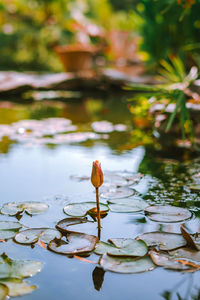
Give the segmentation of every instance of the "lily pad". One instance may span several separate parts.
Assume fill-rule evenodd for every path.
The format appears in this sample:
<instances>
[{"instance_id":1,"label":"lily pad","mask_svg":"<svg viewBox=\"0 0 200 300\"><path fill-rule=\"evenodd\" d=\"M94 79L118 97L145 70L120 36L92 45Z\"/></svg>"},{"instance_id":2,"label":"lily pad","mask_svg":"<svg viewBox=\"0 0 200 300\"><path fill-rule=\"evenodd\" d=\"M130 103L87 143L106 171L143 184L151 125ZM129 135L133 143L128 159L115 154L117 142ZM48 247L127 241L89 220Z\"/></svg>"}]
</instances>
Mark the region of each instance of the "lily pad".
<instances>
[{"instance_id":1,"label":"lily pad","mask_svg":"<svg viewBox=\"0 0 200 300\"><path fill-rule=\"evenodd\" d=\"M113 272L122 273L139 273L153 270L155 267L154 263L152 261L149 257L140 258L122 257L115 257L109 256L105 253L100 259L99 263L105 270Z\"/></svg>"},{"instance_id":2,"label":"lily pad","mask_svg":"<svg viewBox=\"0 0 200 300\"><path fill-rule=\"evenodd\" d=\"M129 197L135 194L135 191L132 189L126 187L122 187L118 188L115 186L112 187L107 190L109 191L101 192L100 193L100 197L107 199L117 199Z\"/></svg>"},{"instance_id":3,"label":"lily pad","mask_svg":"<svg viewBox=\"0 0 200 300\"><path fill-rule=\"evenodd\" d=\"M183 248L177 249L169 252L169 254L173 256L174 258L178 258L187 259L189 261L191 261L199 264L200 266L200 251L197 251L187 247L185 247Z\"/></svg>"},{"instance_id":4,"label":"lily pad","mask_svg":"<svg viewBox=\"0 0 200 300\"><path fill-rule=\"evenodd\" d=\"M82 218L78 218L78 217L76 218L66 218L62 220L57 223L56 228L64 234L72 232L75 233L81 233L83 232L89 234L93 233L97 226L95 222L91 221L86 220L88 219Z\"/></svg>"},{"instance_id":5,"label":"lily pad","mask_svg":"<svg viewBox=\"0 0 200 300\"><path fill-rule=\"evenodd\" d=\"M161 266L168 269L179 270L179 271L191 269L189 268L192 268L181 263L171 256L169 254L165 253L159 253L155 251L151 250L150 252L150 256L152 260L157 266Z\"/></svg>"},{"instance_id":6,"label":"lily pad","mask_svg":"<svg viewBox=\"0 0 200 300\"><path fill-rule=\"evenodd\" d=\"M0 284L0 300L3 300L7 298L9 291L8 287L5 285L1 283Z\"/></svg>"},{"instance_id":7,"label":"lily pad","mask_svg":"<svg viewBox=\"0 0 200 300\"><path fill-rule=\"evenodd\" d=\"M148 249L146 244L142 241L138 241L133 239L120 238L117 238L113 239L109 239L109 243L107 243L99 241L96 245L94 253L102 255L103 254L107 254L113 256L127 256L132 257L139 256L143 256L147 253Z\"/></svg>"},{"instance_id":8,"label":"lily pad","mask_svg":"<svg viewBox=\"0 0 200 300\"><path fill-rule=\"evenodd\" d=\"M1 279L1 284L5 285L7 288L7 295L11 297L13 297L22 296L30 293L37 288L36 285L29 285L27 281L23 281L22 279L18 279L14 278L16 279L2 280ZM1 300L1 296L0 298Z\"/></svg>"},{"instance_id":9,"label":"lily pad","mask_svg":"<svg viewBox=\"0 0 200 300\"><path fill-rule=\"evenodd\" d=\"M163 232L149 232L138 236L136 239L137 240L143 240L148 246L157 247L161 250L170 250L174 249L179 248L186 245L187 242L185 240L182 235L173 233Z\"/></svg>"},{"instance_id":10,"label":"lily pad","mask_svg":"<svg viewBox=\"0 0 200 300\"><path fill-rule=\"evenodd\" d=\"M42 265L42 263L38 261L24 260L13 260L3 253L0 257L0 277L1 279L10 278L19 278L19 279L32 276L36 274L41 271Z\"/></svg>"},{"instance_id":11,"label":"lily pad","mask_svg":"<svg viewBox=\"0 0 200 300\"><path fill-rule=\"evenodd\" d=\"M192 217L192 213L188 210L184 208L177 207L171 206L150 206L145 209L145 213L148 217L150 220L163 223L167 223L182 222L191 218Z\"/></svg>"},{"instance_id":12,"label":"lily pad","mask_svg":"<svg viewBox=\"0 0 200 300\"><path fill-rule=\"evenodd\" d=\"M0 221L0 240L6 240L14 237L15 235L19 230L22 226L19 222L5 221Z\"/></svg>"},{"instance_id":13,"label":"lily pad","mask_svg":"<svg viewBox=\"0 0 200 300\"><path fill-rule=\"evenodd\" d=\"M14 216L23 212L25 212L30 215L36 215L42 213L43 213L48 209L48 205L46 203L38 202L11 202L3 205L3 206L1 209L1 213L7 215Z\"/></svg>"},{"instance_id":14,"label":"lily pad","mask_svg":"<svg viewBox=\"0 0 200 300\"><path fill-rule=\"evenodd\" d=\"M187 187L189 188L191 192L198 193L200 193L200 184L193 184L195 185L191 185Z\"/></svg>"},{"instance_id":15,"label":"lily pad","mask_svg":"<svg viewBox=\"0 0 200 300\"><path fill-rule=\"evenodd\" d=\"M45 243L48 243L55 238L61 238L61 233L55 229L47 228L32 228L20 232L16 234L14 239L17 243L26 245L29 244L33 244L37 242L39 240Z\"/></svg>"},{"instance_id":16,"label":"lily pad","mask_svg":"<svg viewBox=\"0 0 200 300\"><path fill-rule=\"evenodd\" d=\"M49 243L48 248L52 251L60 254L71 255L86 253L93 251L95 247L97 241L97 237L92 235L89 235L81 233L71 233L66 236L68 237L64 237L61 239L55 239Z\"/></svg>"},{"instance_id":17,"label":"lily pad","mask_svg":"<svg viewBox=\"0 0 200 300\"><path fill-rule=\"evenodd\" d=\"M96 207L96 202L83 202L79 203L72 203L65 206L64 209L63 209L66 214L70 216L74 216L81 217L87 215L88 211L95 207ZM108 206L104 204L100 203L100 210L106 212L110 211L109 210Z\"/></svg>"},{"instance_id":18,"label":"lily pad","mask_svg":"<svg viewBox=\"0 0 200 300\"><path fill-rule=\"evenodd\" d=\"M114 199L108 200L109 204L109 209L113 212L125 213L138 212L143 210L149 205L144 200L138 197L128 197L130 198L120 199Z\"/></svg>"}]
</instances>

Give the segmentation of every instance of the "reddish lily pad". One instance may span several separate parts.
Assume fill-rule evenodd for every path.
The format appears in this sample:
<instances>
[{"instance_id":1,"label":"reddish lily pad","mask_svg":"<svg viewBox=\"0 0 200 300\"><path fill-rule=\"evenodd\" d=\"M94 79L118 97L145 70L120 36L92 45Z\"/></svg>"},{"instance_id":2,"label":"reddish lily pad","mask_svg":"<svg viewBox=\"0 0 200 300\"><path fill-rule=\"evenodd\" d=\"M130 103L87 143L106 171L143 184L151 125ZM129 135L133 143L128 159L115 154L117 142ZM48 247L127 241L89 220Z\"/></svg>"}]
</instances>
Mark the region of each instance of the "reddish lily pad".
<instances>
[{"instance_id":1,"label":"reddish lily pad","mask_svg":"<svg viewBox=\"0 0 200 300\"><path fill-rule=\"evenodd\" d=\"M155 265L149 257L140 258L124 257L115 257L109 256L105 253L100 259L99 263L105 270L118 273L123 273L127 274L132 273L139 273L153 270L155 267Z\"/></svg>"},{"instance_id":2,"label":"reddish lily pad","mask_svg":"<svg viewBox=\"0 0 200 300\"><path fill-rule=\"evenodd\" d=\"M170 269L182 271L187 270L192 268L188 266L181 263L171 256L169 254L165 253L159 253L155 251L151 250L150 252L150 256L152 260L157 266L161 266L165 268Z\"/></svg>"},{"instance_id":3,"label":"reddish lily pad","mask_svg":"<svg viewBox=\"0 0 200 300\"><path fill-rule=\"evenodd\" d=\"M96 207L96 202L83 202L79 203L71 203L65 206L64 209L63 209L66 214L70 216L82 217L87 215L89 210ZM108 212L109 210L108 206L104 204L100 203L100 210L103 212Z\"/></svg>"},{"instance_id":4,"label":"reddish lily pad","mask_svg":"<svg viewBox=\"0 0 200 300\"><path fill-rule=\"evenodd\" d=\"M130 198L120 199L114 199L108 200L109 205L108 205L110 210L113 212L125 213L138 212L144 210L148 205L142 198L136 197L128 197Z\"/></svg>"},{"instance_id":5,"label":"reddish lily pad","mask_svg":"<svg viewBox=\"0 0 200 300\"><path fill-rule=\"evenodd\" d=\"M43 213L47 210L49 206L45 203L39 202L11 202L3 205L3 206L1 209L1 213L7 215L14 216L23 212L25 212L30 215L36 215L42 213Z\"/></svg>"},{"instance_id":6,"label":"reddish lily pad","mask_svg":"<svg viewBox=\"0 0 200 300\"><path fill-rule=\"evenodd\" d=\"M139 240L143 240L148 246L157 247L161 250L170 250L174 249L179 248L186 245L187 242L185 240L182 235L173 233L163 232L149 232L138 236L136 239Z\"/></svg>"},{"instance_id":7,"label":"reddish lily pad","mask_svg":"<svg viewBox=\"0 0 200 300\"><path fill-rule=\"evenodd\" d=\"M50 250L59 254L69 255L82 254L90 252L94 250L97 240L98 240L96 236L84 234L82 233L71 233L66 236L68 237L64 237L61 239L55 239L49 243L48 247Z\"/></svg>"},{"instance_id":8,"label":"reddish lily pad","mask_svg":"<svg viewBox=\"0 0 200 300\"><path fill-rule=\"evenodd\" d=\"M123 257L129 256L127 257L143 256L147 253L148 249L146 244L142 241L138 241L134 239L118 238L114 238L116 239L110 239L109 242L111 243L107 243L99 241L96 245L94 253L102 255L103 254L107 254L113 256L125 256Z\"/></svg>"},{"instance_id":9,"label":"reddish lily pad","mask_svg":"<svg viewBox=\"0 0 200 300\"><path fill-rule=\"evenodd\" d=\"M74 233L81 233L83 232L89 234L96 232L96 227L97 227L96 223L92 221L88 221L88 220L84 218L80 218L76 217L78 218L66 218L62 220L57 223L56 228L64 234L73 232Z\"/></svg>"},{"instance_id":10,"label":"reddish lily pad","mask_svg":"<svg viewBox=\"0 0 200 300\"><path fill-rule=\"evenodd\" d=\"M14 239L16 243L27 245L33 244L35 243L39 240L45 243L48 243L55 238L61 238L61 233L55 229L47 228L32 228L20 232L16 234Z\"/></svg>"},{"instance_id":11,"label":"reddish lily pad","mask_svg":"<svg viewBox=\"0 0 200 300\"><path fill-rule=\"evenodd\" d=\"M192 213L188 210L183 208L171 206L150 206L145 209L145 213L150 220L163 223L167 223L182 222L191 218L192 217Z\"/></svg>"}]
</instances>

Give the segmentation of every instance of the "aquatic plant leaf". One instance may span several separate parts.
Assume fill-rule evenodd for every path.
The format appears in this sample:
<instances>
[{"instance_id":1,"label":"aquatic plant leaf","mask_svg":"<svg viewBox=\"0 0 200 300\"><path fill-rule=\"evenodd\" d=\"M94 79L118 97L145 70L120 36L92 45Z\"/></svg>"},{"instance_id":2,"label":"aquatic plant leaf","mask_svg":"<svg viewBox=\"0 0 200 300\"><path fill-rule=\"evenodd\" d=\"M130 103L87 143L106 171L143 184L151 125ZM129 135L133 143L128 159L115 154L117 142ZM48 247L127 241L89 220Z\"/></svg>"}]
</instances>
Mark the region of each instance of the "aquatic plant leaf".
<instances>
[{"instance_id":1,"label":"aquatic plant leaf","mask_svg":"<svg viewBox=\"0 0 200 300\"><path fill-rule=\"evenodd\" d=\"M170 250L178 248L186 245L187 242L185 240L182 235L173 233L163 232L149 232L138 236L136 239L137 240L143 240L148 246L157 247L161 250Z\"/></svg>"},{"instance_id":2,"label":"aquatic plant leaf","mask_svg":"<svg viewBox=\"0 0 200 300\"><path fill-rule=\"evenodd\" d=\"M94 131L98 133L110 133L114 131L114 127L112 123L108 121L104 121L105 120L101 121L97 121L92 123L91 126Z\"/></svg>"},{"instance_id":3,"label":"aquatic plant leaf","mask_svg":"<svg viewBox=\"0 0 200 300\"><path fill-rule=\"evenodd\" d=\"M18 279L14 278L16 279L1 280L0 282L6 286L7 286L8 290L8 296L13 297L22 296L30 293L37 288L36 285L28 285L30 284L26 281L21 280L23 279Z\"/></svg>"},{"instance_id":4,"label":"aquatic plant leaf","mask_svg":"<svg viewBox=\"0 0 200 300\"><path fill-rule=\"evenodd\" d=\"M193 238L187 231L184 227L183 224L181 224L180 229L183 236L187 243L187 246L197 251L199 250L193 239Z\"/></svg>"},{"instance_id":5,"label":"aquatic plant leaf","mask_svg":"<svg viewBox=\"0 0 200 300\"><path fill-rule=\"evenodd\" d=\"M151 250L150 252L150 256L152 260L157 266L161 266L168 269L178 270L181 271L190 269L190 267L183 264L179 262L171 256L169 254L165 253L159 253L155 251Z\"/></svg>"},{"instance_id":6,"label":"aquatic plant leaf","mask_svg":"<svg viewBox=\"0 0 200 300\"><path fill-rule=\"evenodd\" d=\"M200 184L195 184L187 187L189 188L191 192L200 193Z\"/></svg>"},{"instance_id":7,"label":"aquatic plant leaf","mask_svg":"<svg viewBox=\"0 0 200 300\"><path fill-rule=\"evenodd\" d=\"M0 284L0 300L3 300L7 298L9 291L8 287L5 285L1 283Z\"/></svg>"},{"instance_id":8,"label":"aquatic plant leaf","mask_svg":"<svg viewBox=\"0 0 200 300\"><path fill-rule=\"evenodd\" d=\"M147 253L148 249L146 244L142 241L138 241L133 239L120 238L117 238L113 239L109 239L110 244L108 243L103 242L99 241L96 245L94 252L97 254L107 254L113 256L134 256L132 257L139 256L143 256Z\"/></svg>"},{"instance_id":9,"label":"aquatic plant leaf","mask_svg":"<svg viewBox=\"0 0 200 300\"><path fill-rule=\"evenodd\" d=\"M77 218L66 218L62 220L57 223L56 228L60 231L65 234L66 233L72 232L76 233L76 232L80 233L83 232L89 234L93 233L95 231L96 233L96 227L97 227L96 223L92 221L88 221L88 220L84 218L80 218L76 217Z\"/></svg>"},{"instance_id":10,"label":"aquatic plant leaf","mask_svg":"<svg viewBox=\"0 0 200 300\"><path fill-rule=\"evenodd\" d=\"M197 251L187 247L185 247L171 251L169 251L169 254L175 258L185 259L185 260L189 261L194 262L198 265L200 266L200 251Z\"/></svg>"},{"instance_id":11,"label":"aquatic plant leaf","mask_svg":"<svg viewBox=\"0 0 200 300\"><path fill-rule=\"evenodd\" d=\"M92 275L94 286L97 291L100 291L101 288L104 280L105 271L100 267L95 267L94 271L93 271Z\"/></svg>"},{"instance_id":12,"label":"aquatic plant leaf","mask_svg":"<svg viewBox=\"0 0 200 300\"><path fill-rule=\"evenodd\" d=\"M107 199L117 199L129 197L135 194L135 191L132 189L126 187L122 187L118 188L114 186L115 187L111 187L108 191L103 192L102 193L100 189L100 197Z\"/></svg>"},{"instance_id":13,"label":"aquatic plant leaf","mask_svg":"<svg viewBox=\"0 0 200 300\"><path fill-rule=\"evenodd\" d=\"M88 211L93 208L96 207L96 202L83 202L79 203L72 203L65 206L63 210L64 210L65 213L70 216L74 216L81 217L87 215ZM100 203L100 210L103 211L107 212L109 209L107 205Z\"/></svg>"},{"instance_id":14,"label":"aquatic plant leaf","mask_svg":"<svg viewBox=\"0 0 200 300\"><path fill-rule=\"evenodd\" d=\"M66 236L68 237L64 237L61 239L55 239L49 243L48 248L52 251L60 254L71 255L77 254L86 253L93 251L95 247L97 241L97 237L92 235L82 234L84 233L71 233Z\"/></svg>"},{"instance_id":15,"label":"aquatic plant leaf","mask_svg":"<svg viewBox=\"0 0 200 300\"><path fill-rule=\"evenodd\" d=\"M24 260L13 260L8 257L4 254L3 253L0 257L0 277L1 279L6 278L21 278L28 277L32 276L41 271L42 265L42 263L38 261Z\"/></svg>"},{"instance_id":16,"label":"aquatic plant leaf","mask_svg":"<svg viewBox=\"0 0 200 300\"><path fill-rule=\"evenodd\" d=\"M153 270L155 267L155 265L149 257L140 258L122 257L117 257L109 256L105 253L100 259L99 264L107 271L109 271L119 273L139 273Z\"/></svg>"},{"instance_id":17,"label":"aquatic plant leaf","mask_svg":"<svg viewBox=\"0 0 200 300\"><path fill-rule=\"evenodd\" d=\"M31 228L20 232L16 234L14 239L17 243L27 245L33 244L37 242L39 240L45 243L48 243L55 238L61 238L61 233L55 229L47 228Z\"/></svg>"},{"instance_id":18,"label":"aquatic plant leaf","mask_svg":"<svg viewBox=\"0 0 200 300\"><path fill-rule=\"evenodd\" d=\"M177 207L171 206L150 206L145 209L145 213L148 218L153 221L164 223L182 222L183 221L190 219L192 217L192 213L188 210L184 208Z\"/></svg>"},{"instance_id":19,"label":"aquatic plant leaf","mask_svg":"<svg viewBox=\"0 0 200 300\"><path fill-rule=\"evenodd\" d=\"M3 205L3 206L1 209L1 213L7 215L14 216L24 211L29 214L32 215L36 215L45 212L48 208L49 207L46 203L38 202L11 202Z\"/></svg>"},{"instance_id":20,"label":"aquatic plant leaf","mask_svg":"<svg viewBox=\"0 0 200 300\"><path fill-rule=\"evenodd\" d=\"M0 240L6 240L14 237L15 235L19 230L22 226L19 222L5 221L0 221Z\"/></svg>"},{"instance_id":21,"label":"aquatic plant leaf","mask_svg":"<svg viewBox=\"0 0 200 300\"><path fill-rule=\"evenodd\" d=\"M137 198L128 197L130 198L120 199L114 199L108 200L109 206L108 204L109 209L113 212L119 212L123 213L134 212L138 212L143 210L149 205L144 200L138 197Z\"/></svg>"}]
</instances>

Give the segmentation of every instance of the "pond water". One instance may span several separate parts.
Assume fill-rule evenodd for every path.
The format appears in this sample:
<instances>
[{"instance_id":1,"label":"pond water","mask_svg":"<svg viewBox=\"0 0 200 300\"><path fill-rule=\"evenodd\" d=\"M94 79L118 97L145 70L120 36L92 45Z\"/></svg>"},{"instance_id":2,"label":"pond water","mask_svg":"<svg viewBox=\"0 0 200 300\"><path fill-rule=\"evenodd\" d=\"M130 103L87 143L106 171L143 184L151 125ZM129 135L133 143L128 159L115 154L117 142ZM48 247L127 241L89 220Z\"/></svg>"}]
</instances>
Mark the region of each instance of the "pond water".
<instances>
[{"instance_id":1,"label":"pond water","mask_svg":"<svg viewBox=\"0 0 200 300\"><path fill-rule=\"evenodd\" d=\"M200 183L200 161L190 157L187 151L168 152L152 138L148 130L134 128L133 118L127 107L125 96L115 96L109 97L86 97L80 101L76 100L65 102L44 100L26 104L4 101L0 102L0 178L1 205L7 202L41 201L49 204L49 210L45 213L35 216L24 215L19 222L30 227L49 227L54 228L58 221L67 217L62 208L68 203L90 201L95 201L94 189L87 177L91 174L92 162L98 159L101 163L103 171L125 171L142 174L140 181L132 186L143 199L149 204L170 204L187 208L193 213L193 218L186 222L187 227L192 233L200 231L199 213L200 199L197 193L191 193L187 186L193 183ZM42 248L38 244L34 247L19 245L10 240L0 244L1 252L5 252L8 256L14 259L34 259L43 262L43 267L41 272L29 280L32 284L36 284L38 288L31 294L21 297L21 299L46 299L50 300L61 299L114 299L118 300L171 299L200 299L200 272L190 273L184 273L166 270L159 267L150 272L128 275L109 272L104 273L104 280L100 290L96 290L102 279L102 275L93 283L93 272L97 265L76 259L57 254ZM180 232L180 223L161 224L150 220L142 213L118 213L110 212L102 221L101 240L106 241L110 238L133 238L144 232L159 231ZM99 257L92 253L87 259L97 262ZM0 220L16 220L15 218L1 215ZM84 176L83 180L79 180L78 176ZM30 122L26 120L36 120Z\"/></svg>"}]
</instances>

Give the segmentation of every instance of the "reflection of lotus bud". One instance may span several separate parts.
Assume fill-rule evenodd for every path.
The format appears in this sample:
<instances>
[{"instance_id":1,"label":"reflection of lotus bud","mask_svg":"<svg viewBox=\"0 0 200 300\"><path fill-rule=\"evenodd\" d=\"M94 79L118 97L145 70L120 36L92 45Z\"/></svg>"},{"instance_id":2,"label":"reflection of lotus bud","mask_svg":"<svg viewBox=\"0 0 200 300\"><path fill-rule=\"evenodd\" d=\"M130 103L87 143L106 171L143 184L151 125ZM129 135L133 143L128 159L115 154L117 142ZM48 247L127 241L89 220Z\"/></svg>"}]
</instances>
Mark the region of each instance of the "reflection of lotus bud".
<instances>
[{"instance_id":1,"label":"reflection of lotus bud","mask_svg":"<svg viewBox=\"0 0 200 300\"><path fill-rule=\"evenodd\" d=\"M91 177L91 181L94 186L95 187L97 188L101 186L103 182L103 174L101 169L101 165L97 159L94 163L93 161L93 165Z\"/></svg>"}]
</instances>

